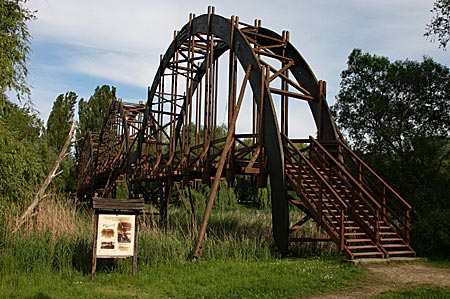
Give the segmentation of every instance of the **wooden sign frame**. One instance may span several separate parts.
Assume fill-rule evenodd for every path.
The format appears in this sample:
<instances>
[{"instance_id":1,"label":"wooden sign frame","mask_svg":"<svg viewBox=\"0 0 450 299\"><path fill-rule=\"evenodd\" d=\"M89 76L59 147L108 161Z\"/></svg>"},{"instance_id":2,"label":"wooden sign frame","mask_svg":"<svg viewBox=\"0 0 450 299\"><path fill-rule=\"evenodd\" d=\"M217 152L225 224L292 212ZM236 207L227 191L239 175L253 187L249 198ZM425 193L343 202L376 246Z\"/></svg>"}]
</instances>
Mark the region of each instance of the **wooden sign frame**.
<instances>
[{"instance_id":1,"label":"wooden sign frame","mask_svg":"<svg viewBox=\"0 0 450 299\"><path fill-rule=\"evenodd\" d=\"M91 270L92 281L96 279L97 258L132 258L132 275L136 277L137 271L137 267L139 220L139 216L145 208L143 199L121 199L99 198L93 198L94 212L94 237L92 263L92 272Z\"/></svg>"}]
</instances>

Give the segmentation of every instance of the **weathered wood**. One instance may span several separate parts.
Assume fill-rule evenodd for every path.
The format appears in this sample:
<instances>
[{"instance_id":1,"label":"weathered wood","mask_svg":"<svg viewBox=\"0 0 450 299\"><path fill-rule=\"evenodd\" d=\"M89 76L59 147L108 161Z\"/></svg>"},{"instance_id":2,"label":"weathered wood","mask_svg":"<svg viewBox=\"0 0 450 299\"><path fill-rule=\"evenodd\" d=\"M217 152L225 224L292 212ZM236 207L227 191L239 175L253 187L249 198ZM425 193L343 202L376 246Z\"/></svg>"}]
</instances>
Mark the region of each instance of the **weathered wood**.
<instances>
[{"instance_id":1,"label":"weathered wood","mask_svg":"<svg viewBox=\"0 0 450 299\"><path fill-rule=\"evenodd\" d=\"M134 244L132 262L132 274L134 278L137 274L137 266L138 248L138 243L139 237L138 239L139 227L139 219L140 218L136 217L134 236Z\"/></svg>"},{"instance_id":2,"label":"weathered wood","mask_svg":"<svg viewBox=\"0 0 450 299\"><path fill-rule=\"evenodd\" d=\"M97 248L97 240L98 222L98 218L99 218L98 214L95 214L94 217L94 233L93 252L92 260L91 277L92 281L95 281L96 277L97 259L97 254L96 256Z\"/></svg>"},{"instance_id":3,"label":"weathered wood","mask_svg":"<svg viewBox=\"0 0 450 299\"><path fill-rule=\"evenodd\" d=\"M77 122L73 121L68 136L58 157L54 163L52 168L41 187L37 192L32 203L31 203L27 209L21 216L16 226L12 232L13 234L25 223L27 219L38 205L43 198L44 198L44 194L47 188L53 179L58 175L62 173L62 170L58 172L59 166L63 159L68 155L67 150L71 142L76 127L76 123Z\"/></svg>"},{"instance_id":4,"label":"weathered wood","mask_svg":"<svg viewBox=\"0 0 450 299\"><path fill-rule=\"evenodd\" d=\"M145 205L143 199L123 199L103 198L93 198L93 205L94 209L99 210L111 210L132 211L141 211L145 210Z\"/></svg>"}]
</instances>

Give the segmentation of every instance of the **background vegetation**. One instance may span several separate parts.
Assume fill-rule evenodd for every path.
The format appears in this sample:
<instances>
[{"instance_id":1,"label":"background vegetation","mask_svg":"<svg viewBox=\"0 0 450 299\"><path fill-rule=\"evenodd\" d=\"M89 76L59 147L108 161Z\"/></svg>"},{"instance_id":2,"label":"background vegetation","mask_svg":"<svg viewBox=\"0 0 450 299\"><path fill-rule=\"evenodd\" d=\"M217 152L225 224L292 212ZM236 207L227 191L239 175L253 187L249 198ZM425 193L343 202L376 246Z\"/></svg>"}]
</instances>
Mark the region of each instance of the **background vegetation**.
<instances>
[{"instance_id":1,"label":"background vegetation","mask_svg":"<svg viewBox=\"0 0 450 299\"><path fill-rule=\"evenodd\" d=\"M406 60L391 62L388 58L364 53L358 49L354 49L348 59L348 68L342 72L341 88L337 98L337 103L332 107L336 120L353 147L389 184L413 206L412 234L412 245L420 256L437 257L450 257L450 168L450 71L448 67L441 65L426 57L420 62Z\"/></svg>"}]
</instances>

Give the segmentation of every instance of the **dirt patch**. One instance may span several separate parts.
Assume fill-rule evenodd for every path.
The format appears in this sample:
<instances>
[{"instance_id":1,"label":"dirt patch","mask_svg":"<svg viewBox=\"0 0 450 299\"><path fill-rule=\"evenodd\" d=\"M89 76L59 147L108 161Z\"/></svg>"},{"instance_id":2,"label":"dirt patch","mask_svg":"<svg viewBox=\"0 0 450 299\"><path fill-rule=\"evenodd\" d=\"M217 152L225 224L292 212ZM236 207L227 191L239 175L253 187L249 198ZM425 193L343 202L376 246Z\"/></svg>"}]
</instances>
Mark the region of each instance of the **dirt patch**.
<instances>
[{"instance_id":1,"label":"dirt patch","mask_svg":"<svg viewBox=\"0 0 450 299\"><path fill-rule=\"evenodd\" d=\"M383 293L388 291L406 288L410 286L427 285L431 285L443 287L450 287L450 269L443 269L431 266L426 264L416 263L386 264L366 264L362 266L367 270L364 281L352 287L335 293L325 294L319 296L307 297L310 299L332 299L355 298L369 298Z\"/></svg>"}]
</instances>

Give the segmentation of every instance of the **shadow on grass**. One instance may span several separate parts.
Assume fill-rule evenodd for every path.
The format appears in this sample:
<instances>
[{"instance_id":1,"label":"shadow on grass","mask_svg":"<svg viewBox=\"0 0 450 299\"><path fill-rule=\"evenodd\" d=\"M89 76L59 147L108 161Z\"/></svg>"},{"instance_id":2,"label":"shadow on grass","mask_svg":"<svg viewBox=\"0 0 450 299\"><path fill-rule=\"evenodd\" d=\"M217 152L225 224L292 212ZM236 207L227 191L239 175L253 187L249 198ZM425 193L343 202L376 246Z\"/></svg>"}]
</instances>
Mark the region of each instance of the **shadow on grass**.
<instances>
[{"instance_id":1,"label":"shadow on grass","mask_svg":"<svg viewBox=\"0 0 450 299\"><path fill-rule=\"evenodd\" d=\"M52 299L52 297L44 293L40 292L39 292L36 294L25 298L28 299Z\"/></svg>"}]
</instances>

